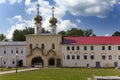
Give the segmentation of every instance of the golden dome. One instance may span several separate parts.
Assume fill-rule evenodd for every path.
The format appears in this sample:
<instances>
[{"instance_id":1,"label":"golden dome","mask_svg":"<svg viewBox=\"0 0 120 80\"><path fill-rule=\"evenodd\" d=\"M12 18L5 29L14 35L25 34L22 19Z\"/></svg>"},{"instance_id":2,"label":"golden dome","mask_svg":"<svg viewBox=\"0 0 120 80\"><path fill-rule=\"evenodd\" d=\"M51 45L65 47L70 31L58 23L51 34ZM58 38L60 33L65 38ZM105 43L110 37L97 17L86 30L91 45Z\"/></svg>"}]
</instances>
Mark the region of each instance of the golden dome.
<instances>
[{"instance_id":1,"label":"golden dome","mask_svg":"<svg viewBox=\"0 0 120 80\"><path fill-rule=\"evenodd\" d=\"M37 21L35 22L40 23L42 21L42 17L38 14L34 17L34 21Z\"/></svg>"},{"instance_id":2,"label":"golden dome","mask_svg":"<svg viewBox=\"0 0 120 80\"><path fill-rule=\"evenodd\" d=\"M57 21L57 19L53 17L51 17L49 21L51 23L49 24L56 25Z\"/></svg>"}]
</instances>

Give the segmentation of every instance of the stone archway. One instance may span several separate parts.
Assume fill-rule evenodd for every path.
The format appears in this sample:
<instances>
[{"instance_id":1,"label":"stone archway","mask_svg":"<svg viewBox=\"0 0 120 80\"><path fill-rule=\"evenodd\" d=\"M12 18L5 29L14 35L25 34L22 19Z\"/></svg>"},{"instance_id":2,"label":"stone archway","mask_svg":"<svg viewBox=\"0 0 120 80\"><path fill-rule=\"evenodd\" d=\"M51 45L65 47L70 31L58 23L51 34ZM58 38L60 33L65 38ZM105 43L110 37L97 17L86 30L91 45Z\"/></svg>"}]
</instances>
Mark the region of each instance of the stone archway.
<instances>
[{"instance_id":1,"label":"stone archway","mask_svg":"<svg viewBox=\"0 0 120 80\"><path fill-rule=\"evenodd\" d=\"M31 61L32 68L33 67L43 67L44 63L44 62L42 58L43 57L38 56L36 57L34 57Z\"/></svg>"}]
</instances>

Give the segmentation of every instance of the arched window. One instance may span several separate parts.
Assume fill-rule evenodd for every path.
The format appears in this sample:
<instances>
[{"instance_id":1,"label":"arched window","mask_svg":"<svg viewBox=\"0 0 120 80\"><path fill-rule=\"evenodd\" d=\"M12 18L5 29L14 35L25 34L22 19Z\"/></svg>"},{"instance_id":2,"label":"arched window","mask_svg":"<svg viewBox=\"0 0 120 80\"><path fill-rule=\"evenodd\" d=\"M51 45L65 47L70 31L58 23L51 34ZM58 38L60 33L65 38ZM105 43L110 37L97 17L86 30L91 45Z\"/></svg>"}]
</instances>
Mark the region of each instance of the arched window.
<instances>
[{"instance_id":1,"label":"arched window","mask_svg":"<svg viewBox=\"0 0 120 80\"><path fill-rule=\"evenodd\" d=\"M32 49L32 44L30 44L29 47L29 49Z\"/></svg>"},{"instance_id":2,"label":"arched window","mask_svg":"<svg viewBox=\"0 0 120 80\"><path fill-rule=\"evenodd\" d=\"M72 55L72 59L75 59L75 57L76 56Z\"/></svg>"},{"instance_id":3,"label":"arched window","mask_svg":"<svg viewBox=\"0 0 120 80\"><path fill-rule=\"evenodd\" d=\"M70 55L67 55L67 59L70 59Z\"/></svg>"},{"instance_id":4,"label":"arched window","mask_svg":"<svg viewBox=\"0 0 120 80\"><path fill-rule=\"evenodd\" d=\"M53 42L52 47L52 49L55 49L55 44Z\"/></svg>"},{"instance_id":5,"label":"arched window","mask_svg":"<svg viewBox=\"0 0 120 80\"><path fill-rule=\"evenodd\" d=\"M42 43L41 48L44 49L45 47L44 43L43 45Z\"/></svg>"},{"instance_id":6,"label":"arched window","mask_svg":"<svg viewBox=\"0 0 120 80\"><path fill-rule=\"evenodd\" d=\"M36 47L38 47L38 44L36 44Z\"/></svg>"},{"instance_id":7,"label":"arched window","mask_svg":"<svg viewBox=\"0 0 120 80\"><path fill-rule=\"evenodd\" d=\"M70 50L70 48L71 47L67 46L67 50Z\"/></svg>"},{"instance_id":8,"label":"arched window","mask_svg":"<svg viewBox=\"0 0 120 80\"><path fill-rule=\"evenodd\" d=\"M80 59L80 57L81 56L77 55L77 59Z\"/></svg>"}]
</instances>

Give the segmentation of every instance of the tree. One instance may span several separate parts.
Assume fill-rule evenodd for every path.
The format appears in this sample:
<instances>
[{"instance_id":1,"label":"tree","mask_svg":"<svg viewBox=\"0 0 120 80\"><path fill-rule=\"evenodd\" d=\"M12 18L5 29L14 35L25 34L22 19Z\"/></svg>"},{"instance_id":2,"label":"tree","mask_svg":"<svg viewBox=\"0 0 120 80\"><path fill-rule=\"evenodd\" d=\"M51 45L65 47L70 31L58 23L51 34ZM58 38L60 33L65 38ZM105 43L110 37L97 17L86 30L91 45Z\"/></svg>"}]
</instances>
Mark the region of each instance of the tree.
<instances>
[{"instance_id":1,"label":"tree","mask_svg":"<svg viewBox=\"0 0 120 80\"><path fill-rule=\"evenodd\" d=\"M13 34L12 40L15 41L25 41L26 37L25 39L25 35L30 34L34 34L34 28L28 28L26 27L25 29L21 30L15 30ZM42 27L42 32L45 33L49 33L49 31L47 31L43 28Z\"/></svg>"},{"instance_id":2,"label":"tree","mask_svg":"<svg viewBox=\"0 0 120 80\"><path fill-rule=\"evenodd\" d=\"M29 34L33 34L34 32L34 28L28 28L26 27L25 29L21 30L15 30L13 34L12 40L15 41L25 41L26 37L25 39L25 35Z\"/></svg>"},{"instance_id":3,"label":"tree","mask_svg":"<svg viewBox=\"0 0 120 80\"><path fill-rule=\"evenodd\" d=\"M57 34L61 34L63 36L74 36L72 37L79 36L96 36L93 32L93 30L91 29L84 30L76 28L72 28L71 30L63 31L62 31Z\"/></svg>"},{"instance_id":4,"label":"tree","mask_svg":"<svg viewBox=\"0 0 120 80\"><path fill-rule=\"evenodd\" d=\"M84 36L88 36L86 37L91 36L96 36L93 32L93 30L91 29L86 29L88 30L84 30Z\"/></svg>"},{"instance_id":5,"label":"tree","mask_svg":"<svg viewBox=\"0 0 120 80\"><path fill-rule=\"evenodd\" d=\"M84 33L83 30L75 28L71 28L73 29L67 31L67 35L70 36L83 36Z\"/></svg>"},{"instance_id":6,"label":"tree","mask_svg":"<svg viewBox=\"0 0 120 80\"><path fill-rule=\"evenodd\" d=\"M65 31L61 31L57 34L61 34L62 36L66 36L66 32Z\"/></svg>"},{"instance_id":7,"label":"tree","mask_svg":"<svg viewBox=\"0 0 120 80\"><path fill-rule=\"evenodd\" d=\"M120 32L118 31L117 31L113 33L112 36L120 36Z\"/></svg>"},{"instance_id":8,"label":"tree","mask_svg":"<svg viewBox=\"0 0 120 80\"><path fill-rule=\"evenodd\" d=\"M0 34L0 41L7 41L6 35L2 34Z\"/></svg>"}]
</instances>

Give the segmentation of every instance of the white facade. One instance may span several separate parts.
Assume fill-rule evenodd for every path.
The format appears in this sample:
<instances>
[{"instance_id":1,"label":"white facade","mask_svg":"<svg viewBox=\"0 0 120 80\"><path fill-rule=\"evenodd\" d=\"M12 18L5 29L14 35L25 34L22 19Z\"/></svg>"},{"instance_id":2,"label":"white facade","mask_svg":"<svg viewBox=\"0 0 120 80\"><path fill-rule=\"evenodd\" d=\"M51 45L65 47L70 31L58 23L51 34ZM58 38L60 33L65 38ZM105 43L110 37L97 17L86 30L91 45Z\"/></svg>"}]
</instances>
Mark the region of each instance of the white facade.
<instances>
[{"instance_id":1,"label":"white facade","mask_svg":"<svg viewBox=\"0 0 120 80\"><path fill-rule=\"evenodd\" d=\"M26 66L26 42L0 42L0 56L3 56L1 57L0 58L1 58L0 61L0 67L1 65L4 67L16 67L16 62L18 59L18 66L22 66L20 67L25 66ZM16 58L16 53L18 53L18 58ZM1 63L2 61L2 64Z\"/></svg>"},{"instance_id":2,"label":"white facade","mask_svg":"<svg viewBox=\"0 0 120 80\"><path fill-rule=\"evenodd\" d=\"M113 45L114 44L110 45L101 45L97 44L93 45L92 44L90 45L84 44L85 45L79 44L61 44L60 42L60 48L62 56L62 65L60 66L65 67L120 67L120 45L115 45L117 44ZM2 66L7 67L15 67L16 65L16 54L18 50L18 65L21 66L26 66L26 44L27 46L26 42L0 42L0 57L1 55L2 57L2 61L1 61L1 57L0 58L0 65L1 67L1 63L2 62ZM46 45L45 49L47 47Z\"/></svg>"},{"instance_id":3,"label":"white facade","mask_svg":"<svg viewBox=\"0 0 120 80\"><path fill-rule=\"evenodd\" d=\"M34 27L35 32L34 30L35 34L40 34L42 29L41 24L42 23L35 23L35 29Z\"/></svg>"},{"instance_id":4,"label":"white facade","mask_svg":"<svg viewBox=\"0 0 120 80\"><path fill-rule=\"evenodd\" d=\"M61 66L66 67L120 67L120 49L118 49L120 46L120 45L72 45L66 44L68 45L62 45L62 57L63 65ZM69 47L69 49L66 48ZM86 46L86 50L85 48ZM68 56L69 54L69 58ZM77 48L78 47L80 48Z\"/></svg>"}]
</instances>

